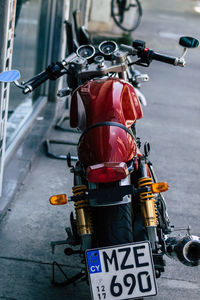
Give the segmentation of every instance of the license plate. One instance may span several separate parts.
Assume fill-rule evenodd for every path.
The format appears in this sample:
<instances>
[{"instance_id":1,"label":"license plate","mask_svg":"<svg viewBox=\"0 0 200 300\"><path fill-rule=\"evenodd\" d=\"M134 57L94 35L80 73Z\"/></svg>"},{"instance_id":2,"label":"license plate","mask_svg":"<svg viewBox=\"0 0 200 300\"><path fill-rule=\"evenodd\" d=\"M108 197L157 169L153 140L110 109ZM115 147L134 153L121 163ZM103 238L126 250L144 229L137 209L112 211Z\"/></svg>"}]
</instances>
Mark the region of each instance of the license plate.
<instances>
[{"instance_id":1,"label":"license plate","mask_svg":"<svg viewBox=\"0 0 200 300\"><path fill-rule=\"evenodd\" d=\"M130 299L147 296L153 296L157 294L156 284L153 264L151 247L149 242L146 241L141 243L134 243L116 246L89 250L86 251L87 264L92 298L94 300L101 300L105 299L108 300L117 299L119 300Z\"/></svg>"}]
</instances>

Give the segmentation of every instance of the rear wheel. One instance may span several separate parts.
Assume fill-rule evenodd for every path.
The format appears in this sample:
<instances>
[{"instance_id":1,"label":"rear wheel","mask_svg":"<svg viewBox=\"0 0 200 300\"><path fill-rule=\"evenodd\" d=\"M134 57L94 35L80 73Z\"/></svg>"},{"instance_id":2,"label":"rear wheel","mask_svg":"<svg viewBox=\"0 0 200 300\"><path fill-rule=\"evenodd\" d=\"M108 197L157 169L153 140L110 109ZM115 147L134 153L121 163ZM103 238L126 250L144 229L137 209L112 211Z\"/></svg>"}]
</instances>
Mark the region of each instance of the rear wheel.
<instances>
[{"instance_id":1,"label":"rear wheel","mask_svg":"<svg viewBox=\"0 0 200 300\"><path fill-rule=\"evenodd\" d=\"M113 246L116 245L125 244L133 242L133 237L132 214L132 206L130 202L128 204L100 207L94 209L94 214L95 242L95 247ZM138 300L143 300L143 298L139 298Z\"/></svg>"},{"instance_id":2,"label":"rear wheel","mask_svg":"<svg viewBox=\"0 0 200 300\"><path fill-rule=\"evenodd\" d=\"M132 222L131 203L127 204L101 207L95 208L94 213L95 242L95 246L100 247L117 245L129 243L133 241Z\"/></svg>"}]
</instances>

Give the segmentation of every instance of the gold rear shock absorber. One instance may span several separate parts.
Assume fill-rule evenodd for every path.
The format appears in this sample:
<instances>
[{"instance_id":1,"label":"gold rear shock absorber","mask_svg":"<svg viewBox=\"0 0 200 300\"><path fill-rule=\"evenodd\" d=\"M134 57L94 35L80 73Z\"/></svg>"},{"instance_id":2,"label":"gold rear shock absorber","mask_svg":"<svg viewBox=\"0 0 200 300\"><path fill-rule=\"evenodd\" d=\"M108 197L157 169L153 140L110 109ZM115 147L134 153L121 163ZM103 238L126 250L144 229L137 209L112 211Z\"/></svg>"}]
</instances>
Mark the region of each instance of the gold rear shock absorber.
<instances>
[{"instance_id":1,"label":"gold rear shock absorber","mask_svg":"<svg viewBox=\"0 0 200 300\"><path fill-rule=\"evenodd\" d=\"M148 236L150 241L151 241L152 246L152 250L155 250L155 243L156 243L158 239L157 238L156 228L158 223L157 206L155 202L155 195L151 192L153 191L148 191L140 193L140 197L141 209L144 225L147 229ZM152 185L152 178L145 177L138 179L138 187L141 188L147 187Z\"/></svg>"},{"instance_id":2,"label":"gold rear shock absorber","mask_svg":"<svg viewBox=\"0 0 200 300\"><path fill-rule=\"evenodd\" d=\"M78 234L79 232L80 236L87 235L91 235L93 231L93 226L92 217L91 208L89 205L89 200L83 198L82 200L77 200L74 205L76 214L77 226ZM72 189L74 196L80 196L84 194L84 192L87 188L87 186L83 185L77 185L79 186L74 186Z\"/></svg>"},{"instance_id":3,"label":"gold rear shock absorber","mask_svg":"<svg viewBox=\"0 0 200 300\"><path fill-rule=\"evenodd\" d=\"M153 226L157 227L158 218L157 215L157 207L155 201L155 195L151 193L153 192L151 191L146 191L148 192L144 192L140 193L140 199L144 224L146 227ZM140 178L138 181L138 187L141 188L151 186L153 182L152 183L152 178L144 177L146 178Z\"/></svg>"}]
</instances>

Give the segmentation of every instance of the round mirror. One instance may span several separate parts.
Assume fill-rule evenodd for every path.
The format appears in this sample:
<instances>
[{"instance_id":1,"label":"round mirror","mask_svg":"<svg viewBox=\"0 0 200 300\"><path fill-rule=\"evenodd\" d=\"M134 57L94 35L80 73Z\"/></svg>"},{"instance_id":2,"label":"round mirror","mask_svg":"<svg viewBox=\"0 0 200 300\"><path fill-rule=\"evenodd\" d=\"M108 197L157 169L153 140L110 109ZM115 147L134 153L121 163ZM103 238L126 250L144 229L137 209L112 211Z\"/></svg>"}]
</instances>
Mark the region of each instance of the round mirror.
<instances>
[{"instance_id":1,"label":"round mirror","mask_svg":"<svg viewBox=\"0 0 200 300\"><path fill-rule=\"evenodd\" d=\"M179 43L182 46L186 48L195 48L199 46L199 41L196 39L192 37L190 37L184 36L180 38Z\"/></svg>"},{"instance_id":2,"label":"round mirror","mask_svg":"<svg viewBox=\"0 0 200 300\"><path fill-rule=\"evenodd\" d=\"M2 73L0 73L0 82L12 82L19 79L20 77L20 72L17 70L9 70L11 71L6 71Z\"/></svg>"}]
</instances>

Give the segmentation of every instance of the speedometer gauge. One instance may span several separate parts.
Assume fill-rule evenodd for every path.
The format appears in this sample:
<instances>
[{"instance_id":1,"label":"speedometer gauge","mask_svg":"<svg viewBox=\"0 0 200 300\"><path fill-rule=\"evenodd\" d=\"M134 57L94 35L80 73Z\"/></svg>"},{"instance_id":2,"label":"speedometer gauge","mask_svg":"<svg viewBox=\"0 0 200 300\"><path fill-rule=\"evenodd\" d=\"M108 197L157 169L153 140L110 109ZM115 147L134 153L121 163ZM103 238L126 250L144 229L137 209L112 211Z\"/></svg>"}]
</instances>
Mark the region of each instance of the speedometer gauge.
<instances>
[{"instance_id":1,"label":"speedometer gauge","mask_svg":"<svg viewBox=\"0 0 200 300\"><path fill-rule=\"evenodd\" d=\"M106 55L110 55L114 53L118 48L117 44L113 41L103 41L99 46L99 50L102 54Z\"/></svg>"},{"instance_id":2,"label":"speedometer gauge","mask_svg":"<svg viewBox=\"0 0 200 300\"><path fill-rule=\"evenodd\" d=\"M79 47L76 52L78 56L86 59L89 59L94 56L95 52L95 48L91 45L83 45Z\"/></svg>"}]
</instances>

